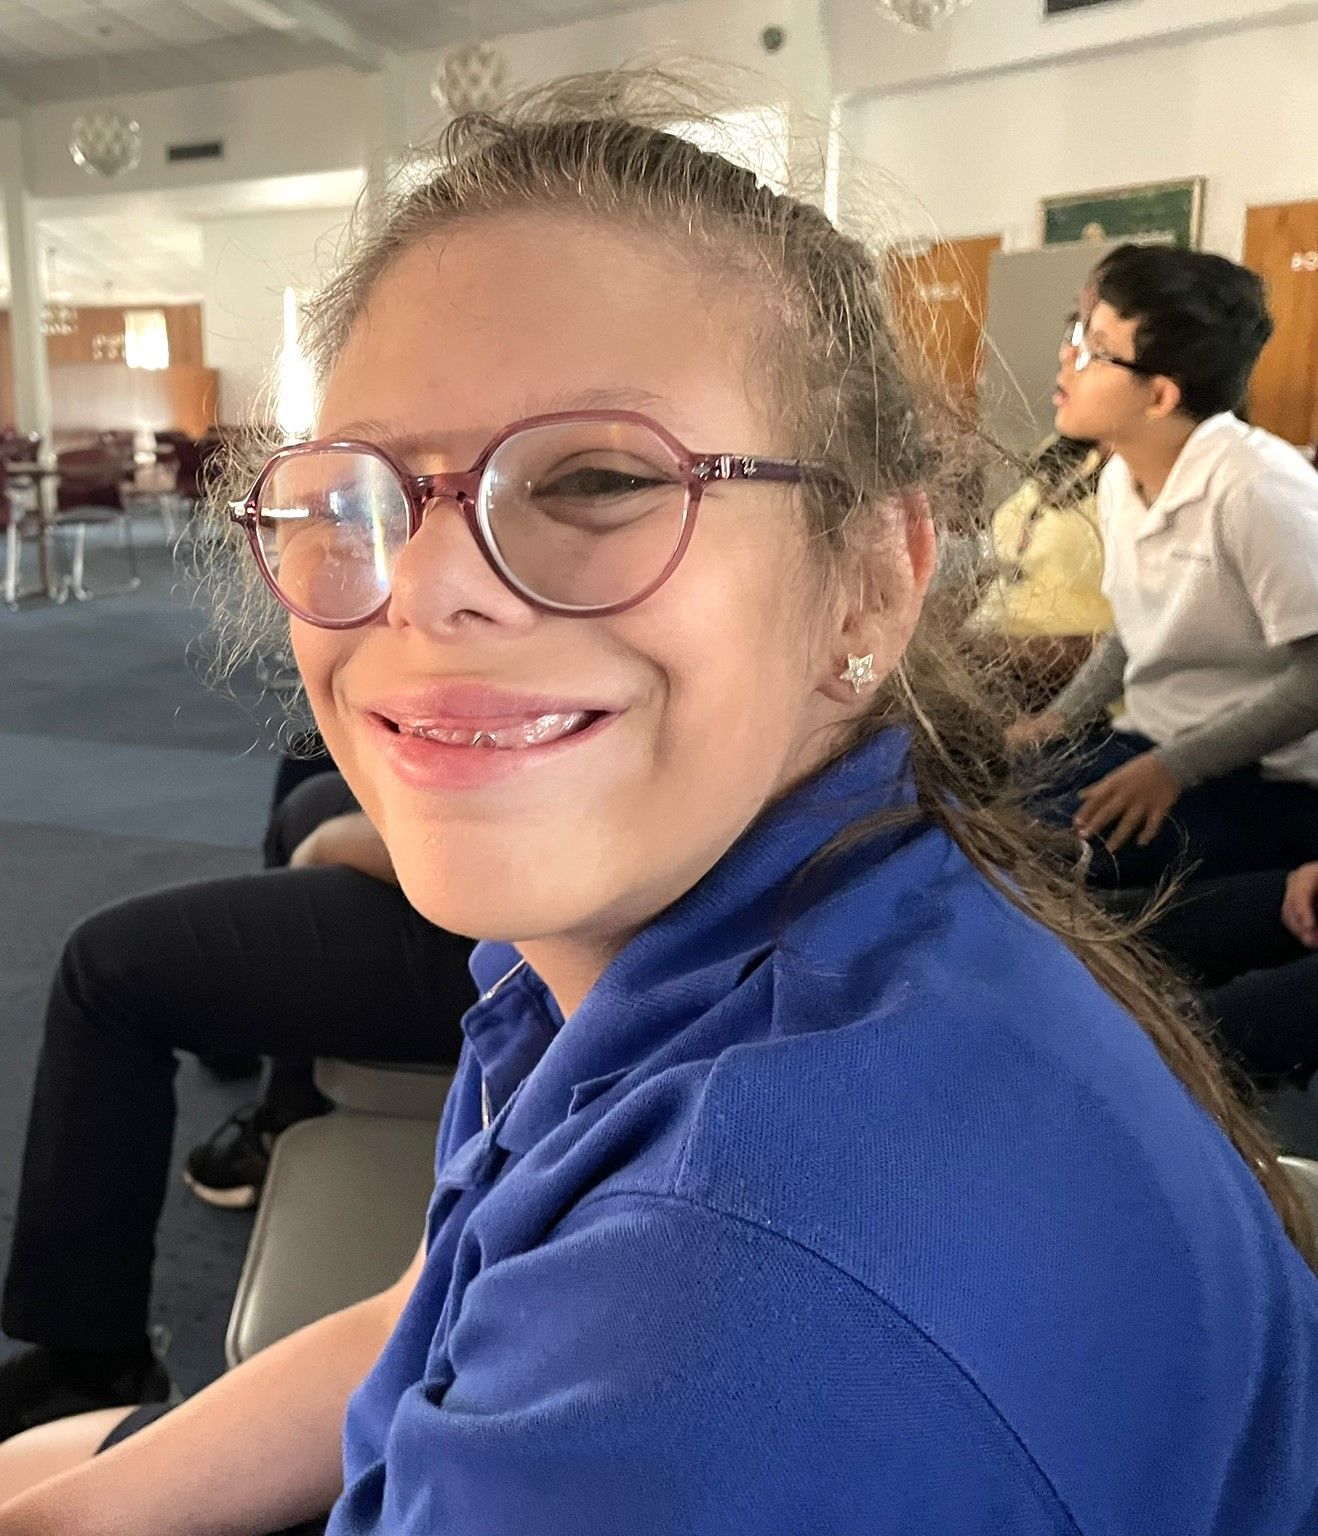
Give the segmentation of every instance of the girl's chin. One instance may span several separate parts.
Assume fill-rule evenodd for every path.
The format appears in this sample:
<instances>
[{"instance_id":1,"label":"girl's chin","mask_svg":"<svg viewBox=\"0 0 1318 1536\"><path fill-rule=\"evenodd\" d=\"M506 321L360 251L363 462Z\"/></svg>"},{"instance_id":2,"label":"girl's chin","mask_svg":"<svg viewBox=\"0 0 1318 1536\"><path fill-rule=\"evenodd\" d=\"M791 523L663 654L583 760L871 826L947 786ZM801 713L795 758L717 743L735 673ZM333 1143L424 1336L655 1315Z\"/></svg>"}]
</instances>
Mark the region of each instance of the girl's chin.
<instances>
[{"instance_id":1,"label":"girl's chin","mask_svg":"<svg viewBox=\"0 0 1318 1536\"><path fill-rule=\"evenodd\" d=\"M489 873L481 874L479 862L437 877L433 867L408 868L405 859L396 866L401 888L410 905L425 919L436 926L469 939L512 943L561 933L574 925L575 913L569 899L564 899L564 881L550 881L528 890L523 875L517 871L501 882Z\"/></svg>"}]
</instances>

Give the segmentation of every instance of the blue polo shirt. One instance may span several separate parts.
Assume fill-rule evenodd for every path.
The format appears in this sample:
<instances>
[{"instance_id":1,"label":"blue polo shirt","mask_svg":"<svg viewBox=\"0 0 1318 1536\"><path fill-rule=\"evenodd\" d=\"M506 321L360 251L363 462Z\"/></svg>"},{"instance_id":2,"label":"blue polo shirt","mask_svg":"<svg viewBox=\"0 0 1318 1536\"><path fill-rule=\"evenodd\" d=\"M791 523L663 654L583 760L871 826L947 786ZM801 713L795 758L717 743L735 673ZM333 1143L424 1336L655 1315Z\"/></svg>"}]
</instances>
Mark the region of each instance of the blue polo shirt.
<instances>
[{"instance_id":1,"label":"blue polo shirt","mask_svg":"<svg viewBox=\"0 0 1318 1536\"><path fill-rule=\"evenodd\" d=\"M465 1020L467 1042L441 1128L425 1268L390 1342L351 1404L346 1431L346 1490L329 1524L332 1536L700 1536L829 1533L844 1536L1282 1536L1318 1532L1318 1286L1247 1167L1133 1022L1055 938L1019 913L979 875L944 833L924 823L890 832L812 881L792 882L810 856L861 815L906 801L903 739L894 732L848 756L763 816L702 882L632 941L565 1023L544 986L506 945L481 945L471 963L484 995Z\"/></svg>"}]
</instances>

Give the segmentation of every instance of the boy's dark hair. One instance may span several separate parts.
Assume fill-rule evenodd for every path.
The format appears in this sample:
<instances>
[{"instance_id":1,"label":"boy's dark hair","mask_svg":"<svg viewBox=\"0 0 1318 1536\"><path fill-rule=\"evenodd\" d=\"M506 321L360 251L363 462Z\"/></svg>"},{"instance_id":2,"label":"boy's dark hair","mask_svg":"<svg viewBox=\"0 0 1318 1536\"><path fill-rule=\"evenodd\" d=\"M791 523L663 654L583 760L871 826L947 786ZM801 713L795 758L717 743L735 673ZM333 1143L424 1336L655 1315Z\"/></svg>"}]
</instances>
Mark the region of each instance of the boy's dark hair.
<instances>
[{"instance_id":1,"label":"boy's dark hair","mask_svg":"<svg viewBox=\"0 0 1318 1536\"><path fill-rule=\"evenodd\" d=\"M1254 272L1221 256L1164 246L1126 244L1109 253L1091 276L1096 300L1108 303L1123 319L1136 319L1135 362L1174 381L1181 388L1181 410L1196 421L1242 407L1250 374L1273 330L1263 280Z\"/></svg>"}]
</instances>

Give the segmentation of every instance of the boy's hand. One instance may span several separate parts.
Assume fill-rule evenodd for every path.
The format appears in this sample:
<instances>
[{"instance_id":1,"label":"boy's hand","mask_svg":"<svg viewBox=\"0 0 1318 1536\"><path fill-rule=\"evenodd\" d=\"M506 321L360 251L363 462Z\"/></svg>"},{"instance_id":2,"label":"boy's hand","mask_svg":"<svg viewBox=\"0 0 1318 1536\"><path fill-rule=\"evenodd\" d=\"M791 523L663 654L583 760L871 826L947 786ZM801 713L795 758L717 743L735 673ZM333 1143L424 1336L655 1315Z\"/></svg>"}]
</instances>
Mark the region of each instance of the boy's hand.
<instances>
[{"instance_id":1,"label":"boy's hand","mask_svg":"<svg viewBox=\"0 0 1318 1536\"><path fill-rule=\"evenodd\" d=\"M1181 787L1153 752L1146 752L1079 792L1081 807L1075 818L1076 830L1085 838L1101 837L1109 851L1115 853L1134 837L1139 847L1147 846L1154 840L1181 794Z\"/></svg>"},{"instance_id":2,"label":"boy's hand","mask_svg":"<svg viewBox=\"0 0 1318 1536\"><path fill-rule=\"evenodd\" d=\"M1308 948L1318 950L1318 861L1298 867L1288 878L1282 912L1283 921L1291 933Z\"/></svg>"},{"instance_id":3,"label":"boy's hand","mask_svg":"<svg viewBox=\"0 0 1318 1536\"><path fill-rule=\"evenodd\" d=\"M382 881L397 884L390 857L383 841L364 813L359 811L331 818L318 826L292 851L288 867L299 868L327 865L338 865L352 868Z\"/></svg>"}]
</instances>

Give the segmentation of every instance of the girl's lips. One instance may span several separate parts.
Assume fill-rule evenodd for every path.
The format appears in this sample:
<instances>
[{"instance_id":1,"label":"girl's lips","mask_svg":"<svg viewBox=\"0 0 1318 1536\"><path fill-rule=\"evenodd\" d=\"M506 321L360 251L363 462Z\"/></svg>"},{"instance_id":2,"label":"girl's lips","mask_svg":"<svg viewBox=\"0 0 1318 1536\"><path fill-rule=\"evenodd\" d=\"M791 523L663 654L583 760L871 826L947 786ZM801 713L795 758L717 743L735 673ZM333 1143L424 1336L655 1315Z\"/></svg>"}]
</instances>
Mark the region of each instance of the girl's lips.
<instances>
[{"instance_id":1,"label":"girl's lips","mask_svg":"<svg viewBox=\"0 0 1318 1536\"><path fill-rule=\"evenodd\" d=\"M457 729L492 730L554 714L611 712L607 699L574 697L565 694L539 695L509 691L486 683L451 680L422 682L388 695L362 698L356 702L363 712L376 714L403 727L432 726Z\"/></svg>"},{"instance_id":2,"label":"girl's lips","mask_svg":"<svg viewBox=\"0 0 1318 1536\"><path fill-rule=\"evenodd\" d=\"M408 786L425 791L471 790L497 783L512 775L557 760L601 734L619 715L605 712L554 712L518 721L451 722L425 727L425 733L414 729L401 729L396 722L373 710L365 715L373 740L379 743L394 773Z\"/></svg>"}]
</instances>

